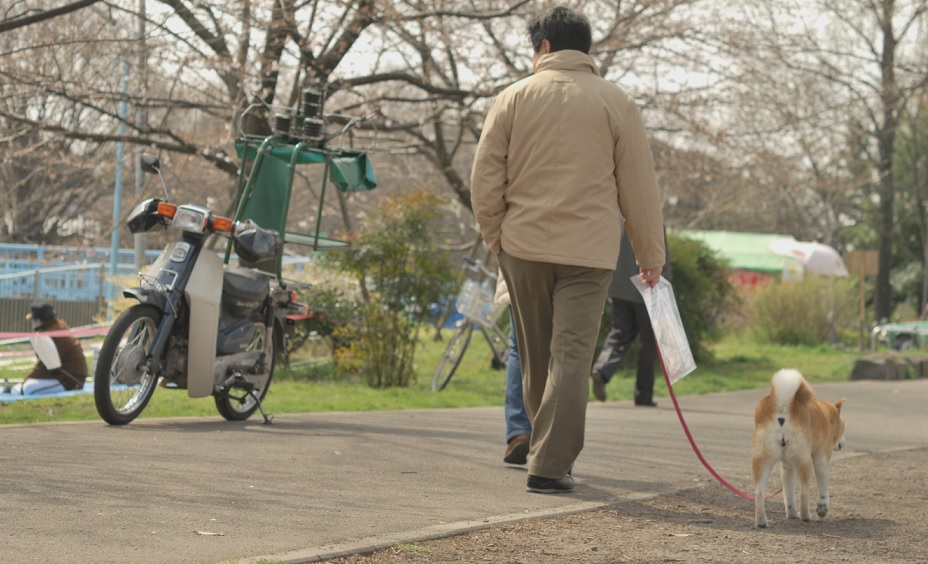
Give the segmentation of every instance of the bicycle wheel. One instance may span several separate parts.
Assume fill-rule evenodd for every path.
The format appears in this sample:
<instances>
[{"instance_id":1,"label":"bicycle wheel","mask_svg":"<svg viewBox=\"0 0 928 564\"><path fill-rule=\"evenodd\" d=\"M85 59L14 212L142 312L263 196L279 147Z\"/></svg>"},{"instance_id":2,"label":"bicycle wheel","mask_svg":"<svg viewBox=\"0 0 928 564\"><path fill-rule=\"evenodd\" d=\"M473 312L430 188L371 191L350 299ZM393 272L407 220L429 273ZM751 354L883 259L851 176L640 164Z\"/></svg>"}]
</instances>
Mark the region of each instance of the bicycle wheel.
<instances>
[{"instance_id":1,"label":"bicycle wheel","mask_svg":"<svg viewBox=\"0 0 928 564\"><path fill-rule=\"evenodd\" d=\"M502 331L497 326L493 326L488 328L481 327L481 331L486 339L492 351L491 367L495 370L501 370L506 368L509 355L509 342L508 337L503 335Z\"/></svg>"},{"instance_id":2,"label":"bicycle wheel","mask_svg":"<svg viewBox=\"0 0 928 564\"><path fill-rule=\"evenodd\" d=\"M473 328L473 324L465 321L464 324L457 329L450 339L442 356L433 377L431 389L436 392L445 388L450 380L459 364L472 336Z\"/></svg>"}]
</instances>

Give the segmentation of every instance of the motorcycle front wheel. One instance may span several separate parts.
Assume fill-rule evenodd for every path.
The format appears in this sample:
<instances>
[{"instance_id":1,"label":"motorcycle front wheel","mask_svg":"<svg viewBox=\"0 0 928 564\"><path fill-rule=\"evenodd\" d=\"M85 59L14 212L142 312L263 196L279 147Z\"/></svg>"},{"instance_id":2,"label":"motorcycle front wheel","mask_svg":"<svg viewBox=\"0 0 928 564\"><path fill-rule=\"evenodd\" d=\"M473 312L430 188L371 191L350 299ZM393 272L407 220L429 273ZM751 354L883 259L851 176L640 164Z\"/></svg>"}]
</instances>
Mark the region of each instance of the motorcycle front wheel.
<instances>
[{"instance_id":1,"label":"motorcycle front wheel","mask_svg":"<svg viewBox=\"0 0 928 564\"><path fill-rule=\"evenodd\" d=\"M259 343L259 350L263 349L266 354L266 360L269 364L266 379L260 375L253 377L247 374L246 378L254 387L252 393L240 388L228 387L214 394L214 398L217 409L222 417L229 421L240 421L248 419L258 408L259 404L255 397L263 401L270 387L278 356L282 349L278 336L279 327L275 322L270 333L264 335L263 341Z\"/></svg>"},{"instance_id":2,"label":"motorcycle front wheel","mask_svg":"<svg viewBox=\"0 0 928 564\"><path fill-rule=\"evenodd\" d=\"M124 311L113 324L106 336L100 351L94 376L94 394L97 411L103 420L112 425L125 425L135 419L147 405L154 391L158 377L147 370L147 362L162 315L159 309L151 305L137 304Z\"/></svg>"}]
</instances>

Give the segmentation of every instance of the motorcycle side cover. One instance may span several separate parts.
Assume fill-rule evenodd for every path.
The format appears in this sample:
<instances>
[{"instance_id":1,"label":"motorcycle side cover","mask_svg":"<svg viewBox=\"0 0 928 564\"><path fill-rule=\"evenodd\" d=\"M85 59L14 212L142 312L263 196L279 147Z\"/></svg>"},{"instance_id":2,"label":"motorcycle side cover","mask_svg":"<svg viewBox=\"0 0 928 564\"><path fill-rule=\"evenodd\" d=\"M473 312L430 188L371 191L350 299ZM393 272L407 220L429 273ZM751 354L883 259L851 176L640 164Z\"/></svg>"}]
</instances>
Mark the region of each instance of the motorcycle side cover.
<instances>
[{"instance_id":1,"label":"motorcycle side cover","mask_svg":"<svg viewBox=\"0 0 928 564\"><path fill-rule=\"evenodd\" d=\"M215 366L223 275L223 263L217 254L203 249L198 258L185 289L185 294L190 310L189 318L190 322L187 367L187 384L188 396L192 398L207 397L213 393L215 380Z\"/></svg>"}]
</instances>

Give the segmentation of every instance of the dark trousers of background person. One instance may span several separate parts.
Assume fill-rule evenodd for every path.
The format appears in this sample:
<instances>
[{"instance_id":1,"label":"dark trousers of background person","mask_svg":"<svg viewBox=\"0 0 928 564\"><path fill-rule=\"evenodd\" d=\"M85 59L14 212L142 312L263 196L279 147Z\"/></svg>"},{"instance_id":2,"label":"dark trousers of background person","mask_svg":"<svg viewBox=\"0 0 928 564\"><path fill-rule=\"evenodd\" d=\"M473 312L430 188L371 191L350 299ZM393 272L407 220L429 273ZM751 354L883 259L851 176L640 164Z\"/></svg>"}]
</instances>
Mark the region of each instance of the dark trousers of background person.
<instances>
[{"instance_id":1,"label":"dark trousers of background person","mask_svg":"<svg viewBox=\"0 0 928 564\"><path fill-rule=\"evenodd\" d=\"M606 383L610 380L626 357L630 348L636 338L640 338L641 344L638 356L637 374L634 396L635 403L639 405L653 405L654 372L658 354L654 332L644 303L638 303L612 298L612 327L607 336L600 354L592 370L601 373Z\"/></svg>"},{"instance_id":2,"label":"dark trousers of background person","mask_svg":"<svg viewBox=\"0 0 928 564\"><path fill-rule=\"evenodd\" d=\"M528 475L558 480L566 476L583 447L586 414L589 392L589 368L593 359L601 316L612 274L611 270L529 261L516 258L502 251L497 258L509 288L516 325L523 378L523 393L532 428Z\"/></svg>"}]
</instances>

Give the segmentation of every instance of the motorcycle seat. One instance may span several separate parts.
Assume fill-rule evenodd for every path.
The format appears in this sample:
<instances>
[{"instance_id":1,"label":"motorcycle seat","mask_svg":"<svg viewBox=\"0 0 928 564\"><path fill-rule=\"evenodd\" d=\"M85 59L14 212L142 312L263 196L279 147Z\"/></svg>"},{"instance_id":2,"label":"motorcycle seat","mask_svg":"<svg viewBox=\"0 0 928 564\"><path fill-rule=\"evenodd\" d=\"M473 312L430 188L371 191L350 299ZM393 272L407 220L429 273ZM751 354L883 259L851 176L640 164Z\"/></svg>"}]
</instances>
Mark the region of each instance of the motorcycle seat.
<instances>
[{"instance_id":1,"label":"motorcycle seat","mask_svg":"<svg viewBox=\"0 0 928 564\"><path fill-rule=\"evenodd\" d=\"M224 274L223 293L227 294L231 297L239 300L259 302L265 299L269 292L269 278L265 275L252 270L236 267L227 267Z\"/></svg>"}]
</instances>

